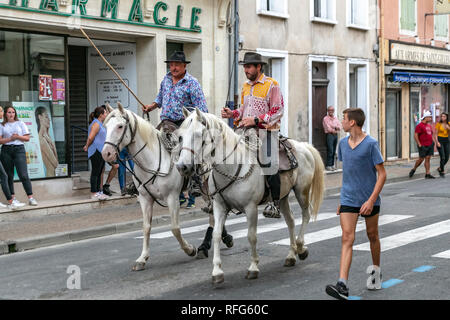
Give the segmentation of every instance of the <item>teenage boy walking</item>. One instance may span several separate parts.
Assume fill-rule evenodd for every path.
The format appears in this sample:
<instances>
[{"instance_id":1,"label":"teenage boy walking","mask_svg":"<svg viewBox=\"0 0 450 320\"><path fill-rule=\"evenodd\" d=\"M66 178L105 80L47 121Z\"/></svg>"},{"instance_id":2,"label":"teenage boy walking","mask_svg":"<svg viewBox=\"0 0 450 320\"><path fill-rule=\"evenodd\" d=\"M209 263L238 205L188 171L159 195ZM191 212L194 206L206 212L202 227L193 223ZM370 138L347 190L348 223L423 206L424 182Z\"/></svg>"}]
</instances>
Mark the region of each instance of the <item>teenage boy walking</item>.
<instances>
[{"instance_id":1,"label":"teenage boy walking","mask_svg":"<svg viewBox=\"0 0 450 320\"><path fill-rule=\"evenodd\" d=\"M340 222L342 230L342 243L339 279L337 285L326 285L326 293L337 299L347 300L349 290L347 284L352 258L352 251L357 221L360 214L365 218L367 234L369 239L373 265L367 269L371 275L366 283L369 290L381 289L380 254L380 242L378 232L378 220L380 209L380 199L379 195L384 185L386 178L386 172L383 165L384 162L376 140L362 131L365 120L364 110L357 108L350 108L343 111L344 117L342 121L343 130L351 135L339 140L338 159L343 162L343 179L340 198L340 204L336 212L340 217Z\"/></svg>"}]
</instances>

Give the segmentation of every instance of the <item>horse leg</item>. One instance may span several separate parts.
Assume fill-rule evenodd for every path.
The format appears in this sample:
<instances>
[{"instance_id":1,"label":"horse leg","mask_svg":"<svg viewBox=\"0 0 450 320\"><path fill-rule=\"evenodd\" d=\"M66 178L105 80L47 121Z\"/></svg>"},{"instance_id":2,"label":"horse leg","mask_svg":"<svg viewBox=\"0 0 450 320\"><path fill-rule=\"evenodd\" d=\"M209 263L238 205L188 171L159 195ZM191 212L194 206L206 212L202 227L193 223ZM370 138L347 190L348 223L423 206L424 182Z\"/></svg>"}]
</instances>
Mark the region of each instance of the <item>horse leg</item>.
<instances>
[{"instance_id":1,"label":"horse leg","mask_svg":"<svg viewBox=\"0 0 450 320\"><path fill-rule=\"evenodd\" d=\"M300 260L305 260L309 253L307 248L304 244L304 235L308 224L310 220L310 210L309 191L309 187L302 190L297 186L294 190L295 195L299 203L302 210L302 222L298 237L296 241L297 247L297 252Z\"/></svg>"},{"instance_id":2,"label":"horse leg","mask_svg":"<svg viewBox=\"0 0 450 320\"><path fill-rule=\"evenodd\" d=\"M212 280L213 284L219 284L224 282L224 273L222 269L221 259L220 252L220 246L221 236L224 224L227 211L224 205L217 200L213 200L213 205L214 219L213 244L214 252L213 263Z\"/></svg>"},{"instance_id":3,"label":"horse leg","mask_svg":"<svg viewBox=\"0 0 450 320\"><path fill-rule=\"evenodd\" d=\"M294 230L295 228L295 223L294 216L290 208L289 204L288 197L281 200L280 205L281 212L283 215L288 228L289 235L290 239L290 245L289 252L284 265L286 267L290 267L295 265L296 261L297 248Z\"/></svg>"},{"instance_id":4,"label":"horse leg","mask_svg":"<svg viewBox=\"0 0 450 320\"><path fill-rule=\"evenodd\" d=\"M180 228L179 223L179 211L180 207L179 200L179 195L170 194L167 199L169 210L171 217L171 230L174 236L178 241L182 250L189 256L193 257L197 255L197 250L195 246L191 245L182 237Z\"/></svg>"},{"instance_id":5,"label":"horse leg","mask_svg":"<svg viewBox=\"0 0 450 320\"><path fill-rule=\"evenodd\" d=\"M246 208L245 212L246 212L247 216L248 230L248 240L250 244L251 248L251 252L252 260L249 268L247 274L246 279L254 279L258 278L259 272L258 265L259 259L256 248L257 239L256 234L257 236L257 227L258 213L256 205L252 205L252 207Z\"/></svg>"},{"instance_id":6,"label":"horse leg","mask_svg":"<svg viewBox=\"0 0 450 320\"><path fill-rule=\"evenodd\" d=\"M143 243L142 252L138 259L136 260L134 265L132 269L134 271L140 271L145 269L145 264L149 257L149 243L151 227L153 208L153 199L149 198L139 195L139 201L143 215Z\"/></svg>"}]
</instances>

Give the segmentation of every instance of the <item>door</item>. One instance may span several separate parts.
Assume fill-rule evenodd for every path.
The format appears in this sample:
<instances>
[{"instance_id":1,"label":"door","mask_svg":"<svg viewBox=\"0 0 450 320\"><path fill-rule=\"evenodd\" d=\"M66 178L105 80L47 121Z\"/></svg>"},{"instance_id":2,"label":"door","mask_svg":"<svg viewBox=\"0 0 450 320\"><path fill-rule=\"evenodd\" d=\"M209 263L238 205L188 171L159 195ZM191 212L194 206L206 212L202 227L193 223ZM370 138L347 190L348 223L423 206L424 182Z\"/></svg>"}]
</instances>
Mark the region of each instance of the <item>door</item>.
<instances>
[{"instance_id":1,"label":"door","mask_svg":"<svg viewBox=\"0 0 450 320\"><path fill-rule=\"evenodd\" d=\"M411 88L410 99L410 156L413 157L418 155L418 148L414 138L415 130L416 125L419 123L420 119L420 88Z\"/></svg>"},{"instance_id":2,"label":"door","mask_svg":"<svg viewBox=\"0 0 450 320\"><path fill-rule=\"evenodd\" d=\"M316 86L312 85L312 122L313 127L312 134L312 142L315 148L319 151L321 155L323 160L326 161L326 154L327 150L326 141L326 136L322 125L323 119L327 113L327 86Z\"/></svg>"},{"instance_id":3,"label":"door","mask_svg":"<svg viewBox=\"0 0 450 320\"><path fill-rule=\"evenodd\" d=\"M401 91L392 91L386 91L386 153L387 159L396 159L400 157L401 145L400 140L401 142L400 135L401 130L400 123L400 95Z\"/></svg>"},{"instance_id":4,"label":"door","mask_svg":"<svg viewBox=\"0 0 450 320\"><path fill-rule=\"evenodd\" d=\"M69 98L70 106L69 110L70 114L71 155L72 167L72 172L87 171L88 169L88 160L87 153L82 150L87 140L88 118L87 85L87 70L86 47L80 46L68 46L69 68Z\"/></svg>"}]
</instances>

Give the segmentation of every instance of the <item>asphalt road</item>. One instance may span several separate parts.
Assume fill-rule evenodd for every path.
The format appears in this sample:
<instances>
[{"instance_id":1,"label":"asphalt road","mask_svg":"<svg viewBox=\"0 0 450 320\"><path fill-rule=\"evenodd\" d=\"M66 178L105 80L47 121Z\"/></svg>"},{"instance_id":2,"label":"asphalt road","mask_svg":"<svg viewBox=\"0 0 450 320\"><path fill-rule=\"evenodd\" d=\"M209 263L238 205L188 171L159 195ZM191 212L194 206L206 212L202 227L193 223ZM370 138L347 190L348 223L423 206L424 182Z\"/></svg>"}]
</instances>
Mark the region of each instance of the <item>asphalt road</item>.
<instances>
[{"instance_id":1,"label":"asphalt road","mask_svg":"<svg viewBox=\"0 0 450 320\"><path fill-rule=\"evenodd\" d=\"M234 247L229 249L222 245L222 261L226 279L223 285L216 287L211 284L212 261L212 249L208 259L200 260L189 257L182 252L173 236L164 236L169 227L154 228L151 233L160 237L151 239L150 258L144 271L132 272L131 267L141 251L141 232L135 232L87 240L79 242L0 256L0 299L130 299L197 300L332 300L325 293L325 285L336 282L339 268L340 242L339 218L335 214L338 199L337 195L326 198L321 208L318 220L309 224L306 235L310 257L289 268L283 266L289 248L281 241L288 237L287 228L276 226L284 220L259 218L258 246L260 275L257 280L245 280L246 271L250 264L249 245L246 236L246 222L239 222L244 216L230 216L228 231L235 236ZM367 291L366 286L366 267L372 264L362 217L359 220L349 284L351 298L358 300L450 300L450 181L449 177L445 179L410 181L388 185L383 189L380 234L382 245L381 263L384 289L377 291ZM183 228L195 228L184 236L187 241L198 246L202 240L207 222L206 218L183 223ZM296 218L300 217L298 204L291 204Z\"/></svg>"}]
</instances>

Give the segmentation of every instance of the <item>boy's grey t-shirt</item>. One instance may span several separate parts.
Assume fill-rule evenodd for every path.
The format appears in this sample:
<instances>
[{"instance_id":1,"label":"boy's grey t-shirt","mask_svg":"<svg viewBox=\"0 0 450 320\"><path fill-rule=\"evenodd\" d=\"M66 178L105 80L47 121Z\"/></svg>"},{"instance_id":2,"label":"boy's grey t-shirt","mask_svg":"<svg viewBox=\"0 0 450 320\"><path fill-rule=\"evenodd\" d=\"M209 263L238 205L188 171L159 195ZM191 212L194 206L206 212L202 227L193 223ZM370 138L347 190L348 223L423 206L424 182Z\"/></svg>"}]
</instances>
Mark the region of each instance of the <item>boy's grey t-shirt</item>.
<instances>
[{"instance_id":1,"label":"boy's grey t-shirt","mask_svg":"<svg viewBox=\"0 0 450 320\"><path fill-rule=\"evenodd\" d=\"M377 179L377 172L375 166L384 162L377 141L368 134L360 144L353 149L349 146L348 142L349 136L340 140L338 151L338 159L343 162L343 176L340 200L341 205L356 207L361 207L370 197L373 192ZM374 205L380 205L381 200L379 196Z\"/></svg>"}]
</instances>

